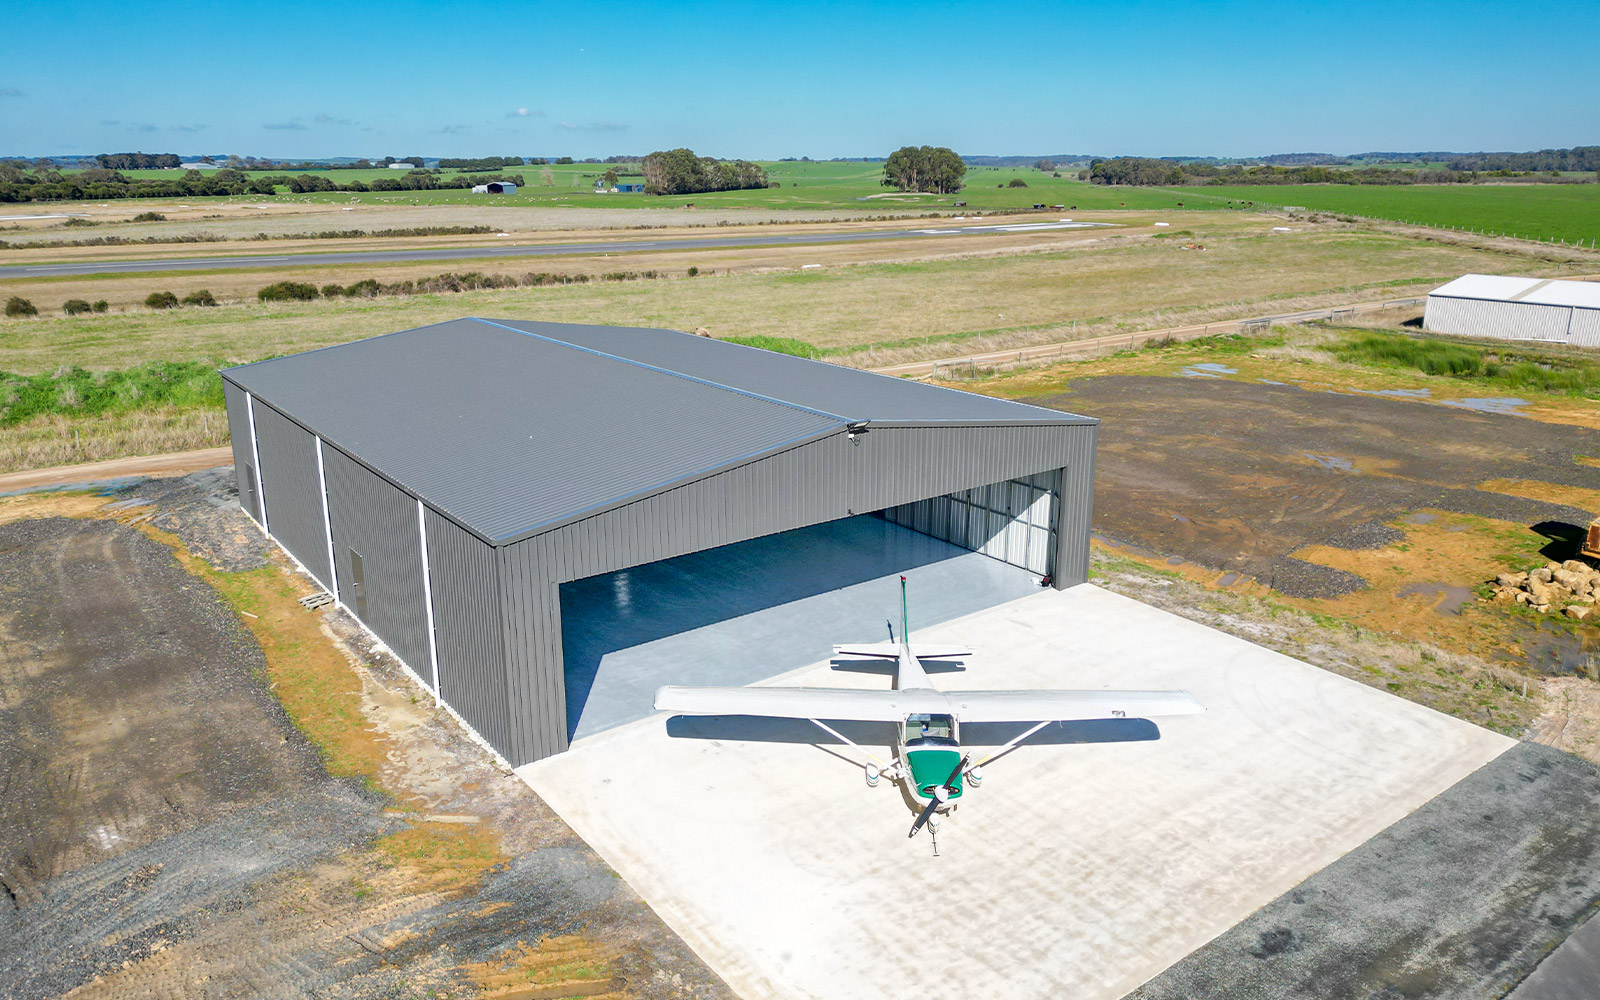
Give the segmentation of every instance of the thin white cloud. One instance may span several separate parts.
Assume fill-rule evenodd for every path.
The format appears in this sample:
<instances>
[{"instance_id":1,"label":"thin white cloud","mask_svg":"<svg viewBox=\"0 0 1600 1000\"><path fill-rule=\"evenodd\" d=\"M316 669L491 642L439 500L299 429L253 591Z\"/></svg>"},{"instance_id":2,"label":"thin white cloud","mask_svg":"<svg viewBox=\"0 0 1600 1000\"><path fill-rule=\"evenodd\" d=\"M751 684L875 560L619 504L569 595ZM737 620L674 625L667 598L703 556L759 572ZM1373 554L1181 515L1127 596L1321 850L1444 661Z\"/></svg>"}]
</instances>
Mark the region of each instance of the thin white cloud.
<instances>
[{"instance_id":1,"label":"thin white cloud","mask_svg":"<svg viewBox=\"0 0 1600 1000\"><path fill-rule=\"evenodd\" d=\"M540 111L535 111L525 107L519 107L507 113L506 118L515 117L526 118L531 117L540 118L544 117L544 113Z\"/></svg>"},{"instance_id":2,"label":"thin white cloud","mask_svg":"<svg viewBox=\"0 0 1600 1000\"><path fill-rule=\"evenodd\" d=\"M601 132L619 132L627 130L629 126L623 123L609 122L593 122L581 124L562 121L556 127L570 131Z\"/></svg>"},{"instance_id":3,"label":"thin white cloud","mask_svg":"<svg viewBox=\"0 0 1600 1000\"><path fill-rule=\"evenodd\" d=\"M354 121L350 119L332 116L333 115L323 114L318 114L313 120L316 124L325 125L335 125L347 127L355 125Z\"/></svg>"},{"instance_id":4,"label":"thin white cloud","mask_svg":"<svg viewBox=\"0 0 1600 1000\"><path fill-rule=\"evenodd\" d=\"M26 96L23 91L15 87L8 86L6 87L0 87L0 98L20 98Z\"/></svg>"},{"instance_id":5,"label":"thin white cloud","mask_svg":"<svg viewBox=\"0 0 1600 1000\"><path fill-rule=\"evenodd\" d=\"M263 123L262 128L269 130L306 130L306 126L295 121L275 123Z\"/></svg>"},{"instance_id":6,"label":"thin white cloud","mask_svg":"<svg viewBox=\"0 0 1600 1000\"><path fill-rule=\"evenodd\" d=\"M150 123L135 123L128 126L131 130L148 133L156 132L160 130L158 126Z\"/></svg>"},{"instance_id":7,"label":"thin white cloud","mask_svg":"<svg viewBox=\"0 0 1600 1000\"><path fill-rule=\"evenodd\" d=\"M442 134L451 135L460 134L471 130L471 126L464 124L450 124L430 131L434 134Z\"/></svg>"},{"instance_id":8,"label":"thin white cloud","mask_svg":"<svg viewBox=\"0 0 1600 1000\"><path fill-rule=\"evenodd\" d=\"M171 131L179 132L192 133L199 132L209 127L204 124L190 124L188 125L175 125L170 127Z\"/></svg>"}]
</instances>

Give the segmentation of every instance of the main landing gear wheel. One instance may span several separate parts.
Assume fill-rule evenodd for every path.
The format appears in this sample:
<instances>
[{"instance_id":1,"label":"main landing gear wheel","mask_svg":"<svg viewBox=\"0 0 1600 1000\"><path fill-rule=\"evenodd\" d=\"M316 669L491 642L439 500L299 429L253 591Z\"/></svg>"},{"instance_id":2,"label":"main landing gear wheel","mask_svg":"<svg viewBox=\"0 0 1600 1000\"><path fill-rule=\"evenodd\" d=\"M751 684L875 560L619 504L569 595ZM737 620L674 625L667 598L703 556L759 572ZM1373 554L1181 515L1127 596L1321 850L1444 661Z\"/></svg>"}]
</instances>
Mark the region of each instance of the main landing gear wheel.
<instances>
[{"instance_id":1,"label":"main landing gear wheel","mask_svg":"<svg viewBox=\"0 0 1600 1000\"><path fill-rule=\"evenodd\" d=\"M875 764L867 763L864 768L866 782L869 787L876 787L880 779L880 770Z\"/></svg>"}]
</instances>

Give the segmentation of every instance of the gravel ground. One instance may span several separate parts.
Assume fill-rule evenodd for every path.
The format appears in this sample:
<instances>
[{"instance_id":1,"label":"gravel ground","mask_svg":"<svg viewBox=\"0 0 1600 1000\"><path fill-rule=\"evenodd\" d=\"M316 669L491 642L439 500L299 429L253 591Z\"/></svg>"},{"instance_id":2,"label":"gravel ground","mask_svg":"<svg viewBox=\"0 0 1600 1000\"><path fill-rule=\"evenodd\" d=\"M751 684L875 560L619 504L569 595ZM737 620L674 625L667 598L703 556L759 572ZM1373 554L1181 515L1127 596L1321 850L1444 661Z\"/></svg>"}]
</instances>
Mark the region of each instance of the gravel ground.
<instances>
[{"instance_id":1,"label":"gravel ground","mask_svg":"<svg viewBox=\"0 0 1600 1000\"><path fill-rule=\"evenodd\" d=\"M549 935L574 935L607 957L613 979L587 984L613 995L721 1000L728 989L552 811L419 693L397 664L336 609L320 613L326 635L353 656L368 721L385 742L378 788L331 776L265 686L265 661L255 638L210 588L184 571L163 544L109 520L54 517L0 524L0 885L0 998L174 998L223 996L360 998L476 995L465 967L480 962L497 968ZM124 487L111 496L120 518L146 518L229 570L261 566L269 550L234 502L230 469ZM495 832L506 861L463 890L373 851L374 838L438 816Z\"/></svg>"},{"instance_id":2,"label":"gravel ground","mask_svg":"<svg viewBox=\"0 0 1600 1000\"><path fill-rule=\"evenodd\" d=\"M1028 401L1102 418L1094 503L1096 531L1134 547L1188 560L1221 572L1238 572L1297 596L1333 596L1359 586L1359 578L1290 558L1296 550L1315 543L1355 548L1384 544L1387 523L1405 512L1433 507L1537 526L1545 533L1575 531L1597 512L1483 491L1478 484L1501 477L1594 488L1596 471L1575 461L1575 456L1600 454L1600 432L1577 426L1552 426L1530 418L1474 412L1367 395L1307 391L1295 386L1156 376L1104 376L1073 379L1066 393Z\"/></svg>"},{"instance_id":3,"label":"gravel ground","mask_svg":"<svg viewBox=\"0 0 1600 1000\"><path fill-rule=\"evenodd\" d=\"M1324 1000L1331 997L1497 1000L1520 981L1600 905L1600 770L1588 762L1539 744L1521 743L1373 839L1310 878L1131 994L1129 1000L1189 1000L1203 996L1238 1000ZM1543 1000L1535 991L1523 990L1517 1000Z\"/></svg>"},{"instance_id":4,"label":"gravel ground","mask_svg":"<svg viewBox=\"0 0 1600 1000\"><path fill-rule=\"evenodd\" d=\"M1339 531L1323 540L1322 544L1333 547L1349 550L1376 550L1403 540L1406 536L1404 531L1378 522L1365 522Z\"/></svg>"}]
</instances>

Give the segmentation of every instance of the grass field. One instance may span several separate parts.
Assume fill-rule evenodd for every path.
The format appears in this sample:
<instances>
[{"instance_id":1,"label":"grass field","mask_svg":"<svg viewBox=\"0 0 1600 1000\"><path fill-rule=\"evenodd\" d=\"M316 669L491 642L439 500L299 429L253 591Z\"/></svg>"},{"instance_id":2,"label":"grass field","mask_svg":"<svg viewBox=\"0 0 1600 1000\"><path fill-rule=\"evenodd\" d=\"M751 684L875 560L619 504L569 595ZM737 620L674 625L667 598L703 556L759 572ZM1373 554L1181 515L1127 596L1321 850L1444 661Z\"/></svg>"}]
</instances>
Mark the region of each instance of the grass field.
<instances>
[{"instance_id":1,"label":"grass field","mask_svg":"<svg viewBox=\"0 0 1600 1000\"><path fill-rule=\"evenodd\" d=\"M528 183L511 196L475 195L465 189L387 192L328 192L293 196L285 190L273 198L199 199L205 203L243 201L355 205L433 206L458 205L553 206L592 208L672 208L693 204L697 209L846 210L863 213L959 212L957 201L973 212L1026 209L1036 204L1091 210L1229 209L1244 201L1263 207L1301 206L1313 210L1570 242L1600 240L1600 184L1398 185L1308 185L1158 188L1104 187L1078 181L1070 169L1059 178L1029 167L969 167L964 190L954 195L907 194L881 186L882 166L879 162L765 162L775 188L687 195L595 194L592 185L609 167L603 164L525 166L504 171L522 174ZM401 175L390 170L341 170L320 172L338 183ZM134 177L173 177L181 171L128 171ZM1026 187L1009 188L1012 179L1024 180ZM251 176L283 173L256 171Z\"/></svg>"},{"instance_id":2,"label":"grass field","mask_svg":"<svg viewBox=\"0 0 1600 1000\"><path fill-rule=\"evenodd\" d=\"M1507 184L1503 185L1425 185L1403 186L1314 185L1219 187L1176 189L1194 193L1189 207L1200 207L1201 202L1253 201L1256 206L1303 206L1307 209L1443 227L1467 229L1546 240L1555 239L1589 244L1600 239L1600 184Z\"/></svg>"},{"instance_id":3,"label":"grass field","mask_svg":"<svg viewBox=\"0 0 1600 1000\"><path fill-rule=\"evenodd\" d=\"M146 361L245 360L322 346L467 314L688 329L704 326L720 337L784 337L851 364L875 364L1258 314L1375 298L1410 296L1467 271L1546 272L1548 263L1514 255L1340 229L1271 234L1261 219L1251 232L1234 229L1243 219L1218 215L1218 232L1191 227L1208 251L1185 251L1176 239L1111 240L1058 251L991 257L827 266L701 275L577 285L264 305L252 301L159 312L136 308L124 313L0 321L0 370L33 374L67 363L93 368L126 368ZM295 280L354 280L360 273L319 278L308 272ZM193 275L183 281L215 284L223 275ZM806 249L804 260L828 259L819 250ZM629 267L657 266L643 255ZM244 274L239 279L264 284L263 276ZM180 295L189 286L171 282ZM487 270L519 270L490 264Z\"/></svg>"}]
</instances>

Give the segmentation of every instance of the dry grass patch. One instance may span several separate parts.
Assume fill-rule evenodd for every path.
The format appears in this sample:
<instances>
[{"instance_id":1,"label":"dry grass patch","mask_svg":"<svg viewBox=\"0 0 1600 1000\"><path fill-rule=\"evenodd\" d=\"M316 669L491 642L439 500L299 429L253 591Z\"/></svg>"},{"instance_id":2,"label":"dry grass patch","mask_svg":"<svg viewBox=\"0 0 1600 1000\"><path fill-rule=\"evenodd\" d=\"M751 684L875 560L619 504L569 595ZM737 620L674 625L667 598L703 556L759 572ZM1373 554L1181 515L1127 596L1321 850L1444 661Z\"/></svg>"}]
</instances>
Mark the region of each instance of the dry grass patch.
<instances>
[{"instance_id":1,"label":"dry grass patch","mask_svg":"<svg viewBox=\"0 0 1600 1000\"><path fill-rule=\"evenodd\" d=\"M583 262L576 258L414 265L388 270L364 267L335 272L298 269L129 279L127 296L137 300L158 284L180 292L190 282L241 297L274 280L346 281L373 273L383 278L477 269L499 273L656 268L680 274L691 264L719 270L711 277L275 305L244 304L157 314L138 310L101 316L36 318L0 324L0 370L44 371L67 360L90 367L126 367L144 360L248 359L298 351L467 315L693 329L703 325L719 336L769 336L804 340L848 364L873 365L1311 307L1412 293L1464 271L1524 272L1550 268L1546 262L1350 231L1310 231L1271 238L1242 231L1219 238L1205 255L1180 251L1168 241L1105 231L1077 231L1058 236L1019 234L1017 250L1004 250L1007 237L953 238L944 252L936 239L674 255L635 254ZM110 278L0 283L12 295L102 298L90 288ZM942 251L955 259L881 262L886 255L932 256ZM1225 217L1207 225L1264 226L1263 222ZM801 272L801 262L831 265Z\"/></svg>"},{"instance_id":2,"label":"dry grass patch","mask_svg":"<svg viewBox=\"0 0 1600 1000\"><path fill-rule=\"evenodd\" d=\"M0 473L223 446L230 441L226 415L220 410L162 407L150 410L88 416L45 415L5 427L0 433Z\"/></svg>"},{"instance_id":3,"label":"dry grass patch","mask_svg":"<svg viewBox=\"0 0 1600 1000\"><path fill-rule=\"evenodd\" d=\"M1583 510L1600 511L1600 488L1588 488L1555 484L1535 480L1493 479L1481 483L1477 488L1487 491L1569 505Z\"/></svg>"},{"instance_id":4,"label":"dry grass patch","mask_svg":"<svg viewBox=\"0 0 1600 1000\"><path fill-rule=\"evenodd\" d=\"M622 995L623 984L615 973L616 952L581 934L545 937L532 946L521 941L516 948L495 959L466 966L464 971L477 984L485 1000L534 1000L538 998L613 997Z\"/></svg>"}]
</instances>

